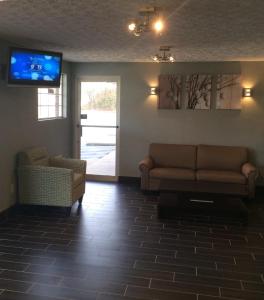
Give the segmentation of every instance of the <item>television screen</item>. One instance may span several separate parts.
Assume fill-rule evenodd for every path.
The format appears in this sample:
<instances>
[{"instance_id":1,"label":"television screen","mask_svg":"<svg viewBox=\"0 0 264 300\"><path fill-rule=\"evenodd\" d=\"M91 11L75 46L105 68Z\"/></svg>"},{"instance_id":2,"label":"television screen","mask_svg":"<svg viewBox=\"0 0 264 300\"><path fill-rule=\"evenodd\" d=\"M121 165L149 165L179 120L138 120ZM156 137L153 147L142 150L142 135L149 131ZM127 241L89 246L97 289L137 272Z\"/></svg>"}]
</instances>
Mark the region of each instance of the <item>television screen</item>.
<instances>
[{"instance_id":1,"label":"television screen","mask_svg":"<svg viewBox=\"0 0 264 300\"><path fill-rule=\"evenodd\" d=\"M20 85L37 86L60 86L61 67L62 59L62 54L60 53L19 48L10 48L8 67L8 84Z\"/></svg>"}]
</instances>

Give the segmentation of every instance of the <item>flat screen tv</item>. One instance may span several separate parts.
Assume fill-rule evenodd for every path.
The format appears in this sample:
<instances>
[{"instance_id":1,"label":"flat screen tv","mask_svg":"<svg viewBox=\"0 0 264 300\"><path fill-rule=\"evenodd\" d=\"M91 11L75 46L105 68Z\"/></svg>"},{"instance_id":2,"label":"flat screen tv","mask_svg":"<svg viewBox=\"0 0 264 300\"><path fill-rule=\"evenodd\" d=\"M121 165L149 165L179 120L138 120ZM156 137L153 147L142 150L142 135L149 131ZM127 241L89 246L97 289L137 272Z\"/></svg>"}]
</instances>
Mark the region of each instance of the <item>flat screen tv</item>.
<instances>
[{"instance_id":1,"label":"flat screen tv","mask_svg":"<svg viewBox=\"0 0 264 300\"><path fill-rule=\"evenodd\" d=\"M43 51L31 49L17 48L10 48L9 54L8 69L8 84L11 85L39 86L54 87L60 86L61 67L62 61L62 53L53 52L47 51Z\"/></svg>"}]
</instances>

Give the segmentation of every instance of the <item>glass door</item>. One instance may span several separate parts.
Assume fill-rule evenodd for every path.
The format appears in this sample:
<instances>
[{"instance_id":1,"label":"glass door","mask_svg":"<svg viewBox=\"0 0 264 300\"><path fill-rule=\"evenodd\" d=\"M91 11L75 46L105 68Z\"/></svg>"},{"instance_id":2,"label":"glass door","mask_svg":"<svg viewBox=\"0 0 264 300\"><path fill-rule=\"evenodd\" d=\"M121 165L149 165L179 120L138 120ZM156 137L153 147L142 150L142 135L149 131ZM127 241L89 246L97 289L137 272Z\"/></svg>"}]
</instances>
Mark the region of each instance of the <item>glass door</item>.
<instances>
[{"instance_id":1,"label":"glass door","mask_svg":"<svg viewBox=\"0 0 264 300\"><path fill-rule=\"evenodd\" d=\"M87 161L87 166L86 175L87 179L110 181L117 181L118 177L118 167L119 123L119 88L120 90L119 80L112 78L88 78L79 80L79 88L80 120L79 127L80 139L79 144L80 158Z\"/></svg>"}]
</instances>

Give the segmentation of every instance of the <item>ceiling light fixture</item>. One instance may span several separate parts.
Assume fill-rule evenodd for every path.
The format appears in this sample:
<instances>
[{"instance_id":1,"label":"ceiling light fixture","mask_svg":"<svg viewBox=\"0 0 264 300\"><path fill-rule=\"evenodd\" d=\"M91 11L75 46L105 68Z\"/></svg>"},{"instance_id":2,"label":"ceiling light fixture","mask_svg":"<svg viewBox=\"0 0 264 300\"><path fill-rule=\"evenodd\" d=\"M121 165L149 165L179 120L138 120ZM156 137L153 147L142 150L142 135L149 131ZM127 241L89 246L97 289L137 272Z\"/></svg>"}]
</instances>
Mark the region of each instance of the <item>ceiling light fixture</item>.
<instances>
[{"instance_id":1,"label":"ceiling light fixture","mask_svg":"<svg viewBox=\"0 0 264 300\"><path fill-rule=\"evenodd\" d=\"M135 36L139 36L144 32L148 32L152 30L159 34L161 34L164 28L164 23L162 19L159 15L158 12L159 14L160 9L156 7L148 7L150 6L140 9L138 13L140 17L136 19L131 20L131 21L128 25L128 29L130 33L134 34Z\"/></svg>"},{"instance_id":2,"label":"ceiling light fixture","mask_svg":"<svg viewBox=\"0 0 264 300\"><path fill-rule=\"evenodd\" d=\"M171 53L169 52L171 48L170 46L161 46L159 50L162 53L157 54L152 57L153 61L158 62L175 62L175 60Z\"/></svg>"}]
</instances>

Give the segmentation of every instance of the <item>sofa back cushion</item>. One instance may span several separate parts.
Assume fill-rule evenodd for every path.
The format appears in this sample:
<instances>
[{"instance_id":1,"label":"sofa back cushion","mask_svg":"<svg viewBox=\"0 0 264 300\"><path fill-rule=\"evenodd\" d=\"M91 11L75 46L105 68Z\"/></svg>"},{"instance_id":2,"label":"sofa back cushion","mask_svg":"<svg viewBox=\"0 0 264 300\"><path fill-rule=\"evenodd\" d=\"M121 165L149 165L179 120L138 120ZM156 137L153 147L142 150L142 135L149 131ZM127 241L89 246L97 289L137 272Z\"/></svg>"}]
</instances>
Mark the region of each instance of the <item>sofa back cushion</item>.
<instances>
[{"instance_id":1,"label":"sofa back cushion","mask_svg":"<svg viewBox=\"0 0 264 300\"><path fill-rule=\"evenodd\" d=\"M241 172L241 166L248 161L248 151L246 147L221 146L199 145L197 149L197 169L218 170L228 170Z\"/></svg>"},{"instance_id":2,"label":"sofa back cushion","mask_svg":"<svg viewBox=\"0 0 264 300\"><path fill-rule=\"evenodd\" d=\"M196 146L190 145L165 144L160 144L154 143L150 145L149 154L154 161L156 167L173 167L182 168L195 169L196 161Z\"/></svg>"}]
</instances>

